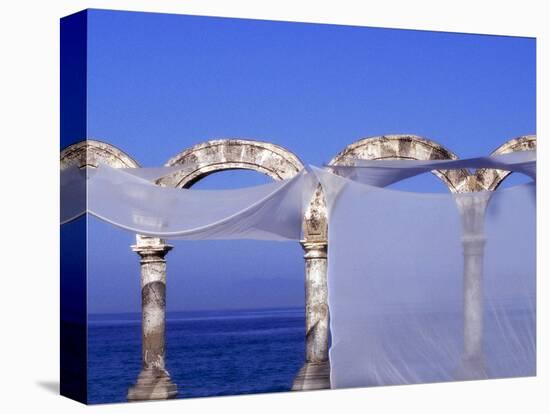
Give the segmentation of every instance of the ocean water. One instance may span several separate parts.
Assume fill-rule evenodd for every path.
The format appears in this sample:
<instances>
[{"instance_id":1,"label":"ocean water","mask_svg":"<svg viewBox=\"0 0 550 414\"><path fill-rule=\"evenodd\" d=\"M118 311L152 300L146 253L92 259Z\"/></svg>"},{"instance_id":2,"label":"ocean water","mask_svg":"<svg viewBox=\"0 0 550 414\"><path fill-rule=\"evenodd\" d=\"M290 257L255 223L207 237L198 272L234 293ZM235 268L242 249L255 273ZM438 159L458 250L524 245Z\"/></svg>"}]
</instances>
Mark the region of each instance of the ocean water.
<instances>
[{"instance_id":1,"label":"ocean water","mask_svg":"<svg viewBox=\"0 0 550 414\"><path fill-rule=\"evenodd\" d=\"M178 398L186 398L289 391L295 376L303 364L305 357L305 331L304 308L285 309L167 313L167 368L178 387ZM445 377L444 373L455 373L462 348L462 315L439 313L430 317L431 337L437 337L442 347L427 358L416 359L414 338L423 339L414 328L398 321L398 330L387 319L383 325L390 328L390 335L380 331L378 336L391 344L377 353L362 354L363 362L355 357L346 362L346 355L354 355L353 351L340 351L333 377L338 387L351 387L381 385L384 381L372 383L357 366L362 363L374 370L379 364L390 361L402 369L412 369L420 381L408 380L404 383L444 381L452 380L453 375ZM128 388L135 382L141 367L141 313L130 314L90 315L88 333L88 402L92 404L102 403L125 402ZM489 376L493 378L536 375L536 323L534 310L512 310L505 314L486 311L485 326L485 355ZM419 352L425 349L425 342L420 341ZM401 382L392 377L388 383L396 384ZM407 357L407 366L403 366L402 357Z\"/></svg>"},{"instance_id":2,"label":"ocean water","mask_svg":"<svg viewBox=\"0 0 550 414\"><path fill-rule=\"evenodd\" d=\"M167 314L167 367L172 379L178 386L178 398L199 397L289 391L293 380L305 359L305 324L303 308L282 309L229 311L173 312ZM92 404L119 402L125 402L128 388L134 383L141 369L141 314L106 314L89 316L88 329L88 402Z\"/></svg>"}]
</instances>

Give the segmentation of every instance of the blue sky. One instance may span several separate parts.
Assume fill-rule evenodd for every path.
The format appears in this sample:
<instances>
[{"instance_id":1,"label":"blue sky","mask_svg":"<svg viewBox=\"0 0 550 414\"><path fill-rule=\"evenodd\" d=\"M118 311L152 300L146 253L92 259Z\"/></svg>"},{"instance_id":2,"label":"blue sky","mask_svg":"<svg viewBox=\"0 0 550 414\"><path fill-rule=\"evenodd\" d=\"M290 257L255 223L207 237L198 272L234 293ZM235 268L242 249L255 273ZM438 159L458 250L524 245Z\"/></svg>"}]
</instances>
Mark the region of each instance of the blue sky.
<instances>
[{"instance_id":1,"label":"blue sky","mask_svg":"<svg viewBox=\"0 0 550 414\"><path fill-rule=\"evenodd\" d=\"M216 138L249 138L270 141L290 149L306 163L321 165L359 137L410 132L436 141L463 157L487 154L511 137L535 133L535 39L294 23L92 10L88 15L88 137L107 141L131 155L144 166L162 166L171 156L199 142ZM168 256L167 309L182 310L294 306L303 306L303 263L301 247L296 243L241 241L178 241ZM137 255L129 250L134 236L91 218L89 228L89 312L140 311L139 269ZM257 173L238 171L215 174L196 184L201 188L225 188L266 183L267 178ZM421 185L433 192L443 187L430 175L401 186Z\"/></svg>"}]
</instances>

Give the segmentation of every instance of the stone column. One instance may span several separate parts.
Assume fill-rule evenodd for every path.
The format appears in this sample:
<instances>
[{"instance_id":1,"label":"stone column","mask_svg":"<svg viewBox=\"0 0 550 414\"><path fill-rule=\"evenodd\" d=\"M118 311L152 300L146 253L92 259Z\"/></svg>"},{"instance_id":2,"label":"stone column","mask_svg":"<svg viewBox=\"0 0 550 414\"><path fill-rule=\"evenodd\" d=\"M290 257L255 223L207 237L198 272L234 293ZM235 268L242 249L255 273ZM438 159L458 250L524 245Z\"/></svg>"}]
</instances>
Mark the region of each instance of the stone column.
<instances>
[{"instance_id":1,"label":"stone column","mask_svg":"<svg viewBox=\"0 0 550 414\"><path fill-rule=\"evenodd\" d=\"M301 241L304 251L306 278L305 282L306 298L306 362L299 372L293 383L292 390L309 390L330 388L330 368L328 355L329 341L329 319L327 273L327 241Z\"/></svg>"},{"instance_id":2,"label":"stone column","mask_svg":"<svg viewBox=\"0 0 550 414\"><path fill-rule=\"evenodd\" d=\"M464 259L463 269L464 345L462 361L458 374L458 379L479 379L487 377L483 349L483 321L484 317L483 304L483 275L485 238L484 227L485 212L489 199L489 193L468 193L457 196L457 202L461 214L463 229L463 235L462 239Z\"/></svg>"},{"instance_id":3,"label":"stone column","mask_svg":"<svg viewBox=\"0 0 550 414\"><path fill-rule=\"evenodd\" d=\"M483 349L483 259L485 240L484 236L463 236L464 262L464 274L463 278L464 288L464 347L462 365L461 370L463 379L472 379L485 377L485 367Z\"/></svg>"},{"instance_id":4,"label":"stone column","mask_svg":"<svg viewBox=\"0 0 550 414\"><path fill-rule=\"evenodd\" d=\"M140 256L142 301L142 368L135 385L130 388L127 396L128 400L139 400L166 399L175 397L177 393L177 386L171 382L170 376L165 367L165 349L166 263L164 256L173 248L160 239L137 235L137 245L131 247Z\"/></svg>"}]
</instances>

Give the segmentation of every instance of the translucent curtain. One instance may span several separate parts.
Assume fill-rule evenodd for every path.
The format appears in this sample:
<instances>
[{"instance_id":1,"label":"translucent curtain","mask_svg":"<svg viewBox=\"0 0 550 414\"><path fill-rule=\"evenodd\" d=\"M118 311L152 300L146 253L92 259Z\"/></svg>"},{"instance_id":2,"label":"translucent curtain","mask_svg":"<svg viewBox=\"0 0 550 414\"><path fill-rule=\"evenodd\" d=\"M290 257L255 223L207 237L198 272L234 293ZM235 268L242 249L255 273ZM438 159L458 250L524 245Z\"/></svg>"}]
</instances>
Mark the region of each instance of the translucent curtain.
<instances>
[{"instance_id":1,"label":"translucent curtain","mask_svg":"<svg viewBox=\"0 0 550 414\"><path fill-rule=\"evenodd\" d=\"M153 181L180 168L114 169L104 165L87 169L69 168L61 172L62 223L66 223L87 212L118 227L140 234L170 239L226 239L299 240L305 211L319 182L323 187L329 218L328 280L332 343L330 351L332 386L336 388L534 375L535 369L535 184L531 183L497 191L455 194L416 193L384 189L388 184L429 171L462 168L495 168L523 173L535 178L535 152L528 151L506 155L459 160L413 161L409 160L377 161L351 160L349 166L303 171L291 179L260 186L231 190L190 190L160 187Z\"/></svg>"},{"instance_id":2,"label":"translucent curtain","mask_svg":"<svg viewBox=\"0 0 550 414\"><path fill-rule=\"evenodd\" d=\"M364 183L385 185L417 172L419 163L407 161L386 162L390 164L337 169L353 180L315 168L325 191L329 212L329 264L328 277L332 343L330 352L331 368L331 383L334 388L402 384L531 375L535 373L535 187L532 183L498 191L457 194L412 193L381 188ZM444 167L459 168L497 166L482 159L454 161ZM534 159L518 165L497 164L499 168L535 173ZM428 163L427 171L434 169L434 164Z\"/></svg>"},{"instance_id":3,"label":"translucent curtain","mask_svg":"<svg viewBox=\"0 0 550 414\"><path fill-rule=\"evenodd\" d=\"M62 223L67 222L87 212L116 226L135 233L170 239L241 239L278 240L300 240L303 215L316 185L315 176L304 171L293 178L264 185L232 190L192 190L161 187L152 182L157 178L174 171L175 167L148 169L116 169L101 164L98 168L90 168L85 171L74 168L62 171L62 216Z\"/></svg>"},{"instance_id":4,"label":"translucent curtain","mask_svg":"<svg viewBox=\"0 0 550 414\"><path fill-rule=\"evenodd\" d=\"M356 181L373 186L384 187L401 180L434 170L469 169L488 168L519 172L535 178L536 172L536 151L520 151L506 154L455 160L407 160L403 159L387 160L372 160L354 159L348 160L349 165L328 166L327 168L341 176L347 177Z\"/></svg>"}]
</instances>

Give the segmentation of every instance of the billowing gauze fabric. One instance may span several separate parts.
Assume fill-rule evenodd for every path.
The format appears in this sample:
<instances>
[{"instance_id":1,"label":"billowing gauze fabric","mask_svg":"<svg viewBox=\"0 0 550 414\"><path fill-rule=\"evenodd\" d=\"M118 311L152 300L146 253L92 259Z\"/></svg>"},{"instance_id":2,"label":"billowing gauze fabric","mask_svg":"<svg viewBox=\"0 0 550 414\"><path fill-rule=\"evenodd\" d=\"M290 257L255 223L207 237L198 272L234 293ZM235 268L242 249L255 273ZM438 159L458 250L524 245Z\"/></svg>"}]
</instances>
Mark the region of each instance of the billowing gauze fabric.
<instances>
[{"instance_id":1,"label":"billowing gauze fabric","mask_svg":"<svg viewBox=\"0 0 550 414\"><path fill-rule=\"evenodd\" d=\"M104 165L86 169L68 168L61 173L62 189L62 224L73 220L86 212L116 226L135 233L169 239L246 239L269 240L300 240L303 215L317 184L315 176L304 171L293 178L264 185L232 190L192 190L162 187L154 183L154 179L169 174L182 167L117 169ZM87 206L85 200L87 186Z\"/></svg>"},{"instance_id":2,"label":"billowing gauze fabric","mask_svg":"<svg viewBox=\"0 0 550 414\"><path fill-rule=\"evenodd\" d=\"M328 281L332 345L330 350L331 386L335 388L402 384L535 375L535 183L530 183L496 191L457 194L417 193L382 188L368 184L384 185L434 168L437 162L418 172L419 163L412 161L386 161L384 165L357 162L358 168L346 167L335 170L353 179L346 178L315 168L324 189L329 211L329 258ZM532 153L508 158L510 165L499 164L498 168L520 171L534 177L535 163ZM481 158L474 162L454 161L446 162L445 168L481 167L493 166ZM517 158L528 159L519 165Z\"/></svg>"},{"instance_id":3,"label":"billowing gauze fabric","mask_svg":"<svg viewBox=\"0 0 550 414\"><path fill-rule=\"evenodd\" d=\"M521 151L506 154L455 160L374 160L353 159L347 161L352 165L342 165L332 166L328 168L338 174L366 184L382 187L420 174L434 170L469 169L486 168L499 169L518 172L534 178L536 174L536 151Z\"/></svg>"},{"instance_id":4,"label":"billowing gauze fabric","mask_svg":"<svg viewBox=\"0 0 550 414\"><path fill-rule=\"evenodd\" d=\"M411 161L353 161L349 166L303 171L291 179L260 186L233 190L187 190L161 187L154 183L155 179L172 172L179 167L148 169L115 169L102 165L95 169L68 168L62 172L62 223L73 220L86 212L124 229L141 234L165 238L216 239L300 240L304 211L320 181L326 200L329 220L328 279L331 332L330 366L332 387L337 388L535 375L536 361L535 332L535 196L535 182L495 191L452 194L415 193L382 188L387 185L428 171L463 168L494 168L518 172L535 178L535 152L527 152L463 160Z\"/></svg>"}]
</instances>

